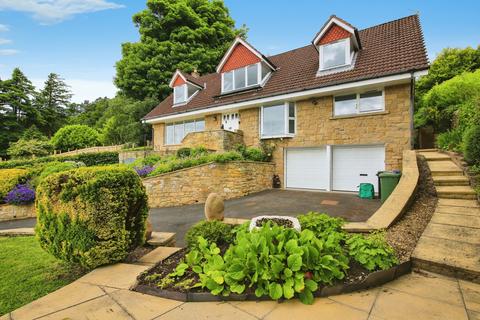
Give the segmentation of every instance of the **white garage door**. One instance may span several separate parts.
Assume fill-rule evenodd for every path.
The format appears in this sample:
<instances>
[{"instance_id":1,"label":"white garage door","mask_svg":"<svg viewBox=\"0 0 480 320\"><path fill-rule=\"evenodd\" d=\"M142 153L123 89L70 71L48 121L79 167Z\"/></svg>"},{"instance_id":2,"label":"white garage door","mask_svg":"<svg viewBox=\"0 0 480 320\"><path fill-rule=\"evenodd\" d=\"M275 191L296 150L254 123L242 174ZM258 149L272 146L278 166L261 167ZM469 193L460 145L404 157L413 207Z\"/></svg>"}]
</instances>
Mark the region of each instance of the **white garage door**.
<instances>
[{"instance_id":1,"label":"white garage door","mask_svg":"<svg viewBox=\"0 0 480 320\"><path fill-rule=\"evenodd\" d=\"M358 186L362 183L372 183L375 187L375 192L378 192L378 179L376 175L377 172L385 169L385 150L384 146L335 146L333 149L332 163L333 171L332 175L333 181L332 189L338 191L358 191Z\"/></svg>"},{"instance_id":2,"label":"white garage door","mask_svg":"<svg viewBox=\"0 0 480 320\"><path fill-rule=\"evenodd\" d=\"M326 148L302 148L300 149L287 149L286 154L286 188L327 189L329 176L326 153Z\"/></svg>"}]
</instances>

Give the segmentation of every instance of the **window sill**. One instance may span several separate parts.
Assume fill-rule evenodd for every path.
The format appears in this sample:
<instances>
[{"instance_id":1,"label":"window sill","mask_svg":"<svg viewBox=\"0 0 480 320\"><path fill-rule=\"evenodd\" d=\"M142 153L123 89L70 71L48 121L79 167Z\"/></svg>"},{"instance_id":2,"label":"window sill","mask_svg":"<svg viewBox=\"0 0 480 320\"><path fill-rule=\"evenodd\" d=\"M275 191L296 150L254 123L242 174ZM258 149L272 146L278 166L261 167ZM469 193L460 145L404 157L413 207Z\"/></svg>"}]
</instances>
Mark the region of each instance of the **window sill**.
<instances>
[{"instance_id":1,"label":"window sill","mask_svg":"<svg viewBox=\"0 0 480 320\"><path fill-rule=\"evenodd\" d=\"M285 135L268 136L261 136L260 138L261 140L272 139L277 139L290 138L294 138L295 135L293 134L283 134Z\"/></svg>"},{"instance_id":2,"label":"window sill","mask_svg":"<svg viewBox=\"0 0 480 320\"><path fill-rule=\"evenodd\" d=\"M382 115L386 115L390 113L389 111L379 111L377 112L373 112L363 113L344 115L334 116L330 117L330 120L346 119L351 118L364 117L369 116Z\"/></svg>"}]
</instances>

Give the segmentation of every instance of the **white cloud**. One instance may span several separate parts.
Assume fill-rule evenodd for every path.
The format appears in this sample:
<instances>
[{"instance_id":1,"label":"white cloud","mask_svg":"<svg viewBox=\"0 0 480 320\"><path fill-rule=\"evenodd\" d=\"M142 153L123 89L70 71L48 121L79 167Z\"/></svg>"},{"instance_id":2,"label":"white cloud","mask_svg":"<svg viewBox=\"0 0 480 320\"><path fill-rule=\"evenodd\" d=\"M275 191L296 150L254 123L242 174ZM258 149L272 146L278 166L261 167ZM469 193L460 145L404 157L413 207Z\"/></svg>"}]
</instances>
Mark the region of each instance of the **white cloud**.
<instances>
[{"instance_id":1,"label":"white cloud","mask_svg":"<svg viewBox=\"0 0 480 320\"><path fill-rule=\"evenodd\" d=\"M14 49L0 49L0 56L7 56L14 55L18 53L19 53L19 51Z\"/></svg>"},{"instance_id":2,"label":"white cloud","mask_svg":"<svg viewBox=\"0 0 480 320\"><path fill-rule=\"evenodd\" d=\"M9 27L6 25L0 24L0 32L4 32L9 31Z\"/></svg>"},{"instance_id":3,"label":"white cloud","mask_svg":"<svg viewBox=\"0 0 480 320\"><path fill-rule=\"evenodd\" d=\"M8 44L12 42L12 41L8 39L4 39L0 38L0 45Z\"/></svg>"},{"instance_id":4,"label":"white cloud","mask_svg":"<svg viewBox=\"0 0 480 320\"><path fill-rule=\"evenodd\" d=\"M44 24L51 24L60 22L73 16L79 14L100 11L104 10L121 8L125 6L106 0L19 0L0 0L0 10L10 10L31 13L35 19Z\"/></svg>"},{"instance_id":5,"label":"white cloud","mask_svg":"<svg viewBox=\"0 0 480 320\"><path fill-rule=\"evenodd\" d=\"M83 102L86 100L93 101L100 97L108 97L110 98L115 96L117 89L114 85L112 81L91 80L79 79L66 79L65 82L69 85L71 90L73 94L72 101L79 103ZM45 79L31 79L32 82L38 90L42 89L44 85Z\"/></svg>"}]
</instances>

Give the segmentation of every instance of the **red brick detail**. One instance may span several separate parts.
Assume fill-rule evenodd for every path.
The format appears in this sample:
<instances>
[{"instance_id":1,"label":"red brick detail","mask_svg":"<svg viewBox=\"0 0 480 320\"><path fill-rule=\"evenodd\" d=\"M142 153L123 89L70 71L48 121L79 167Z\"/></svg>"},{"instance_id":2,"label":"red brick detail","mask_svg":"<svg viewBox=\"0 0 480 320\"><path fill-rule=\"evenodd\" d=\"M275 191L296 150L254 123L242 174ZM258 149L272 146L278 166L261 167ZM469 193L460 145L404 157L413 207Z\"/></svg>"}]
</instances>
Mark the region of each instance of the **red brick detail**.
<instances>
[{"instance_id":1,"label":"red brick detail","mask_svg":"<svg viewBox=\"0 0 480 320\"><path fill-rule=\"evenodd\" d=\"M236 44L238 45L234 48L221 70L221 73L230 71L239 68L252 64L259 62L261 59L253 53L247 48L241 44Z\"/></svg>"},{"instance_id":2,"label":"red brick detail","mask_svg":"<svg viewBox=\"0 0 480 320\"><path fill-rule=\"evenodd\" d=\"M177 77L174 82L173 84L173 88L174 87L185 84L185 82L181 76L177 76Z\"/></svg>"},{"instance_id":3,"label":"red brick detail","mask_svg":"<svg viewBox=\"0 0 480 320\"><path fill-rule=\"evenodd\" d=\"M322 37L318 42L320 45L332 42L338 40L348 38L352 35L347 31L339 26L335 24L332 24L332 25Z\"/></svg>"}]
</instances>

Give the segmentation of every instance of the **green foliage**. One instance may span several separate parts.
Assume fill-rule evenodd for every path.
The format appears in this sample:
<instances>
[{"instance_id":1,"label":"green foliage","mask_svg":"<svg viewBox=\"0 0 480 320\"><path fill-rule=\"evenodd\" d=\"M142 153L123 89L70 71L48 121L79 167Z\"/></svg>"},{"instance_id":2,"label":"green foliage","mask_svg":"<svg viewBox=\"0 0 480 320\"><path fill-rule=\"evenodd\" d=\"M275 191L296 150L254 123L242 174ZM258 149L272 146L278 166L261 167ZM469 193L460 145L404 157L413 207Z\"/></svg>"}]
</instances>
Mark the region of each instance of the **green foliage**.
<instances>
[{"instance_id":1,"label":"green foliage","mask_svg":"<svg viewBox=\"0 0 480 320\"><path fill-rule=\"evenodd\" d=\"M39 139L28 139L22 138L17 141L13 143L10 143L10 146L7 150L7 154L15 159L38 157L46 156L51 152L52 148L50 144L47 140Z\"/></svg>"},{"instance_id":2,"label":"green foliage","mask_svg":"<svg viewBox=\"0 0 480 320\"><path fill-rule=\"evenodd\" d=\"M234 234L232 231L232 226L224 223L220 221L205 221L207 220L199 222L189 229L185 236L185 241L189 250L198 249L198 237L201 237L205 239L210 243L214 243L219 246L226 245L232 243L234 238Z\"/></svg>"},{"instance_id":3,"label":"green foliage","mask_svg":"<svg viewBox=\"0 0 480 320\"><path fill-rule=\"evenodd\" d=\"M147 97L154 97L163 100L172 90L167 86L176 68L188 73L196 70L202 74L214 72L216 66L236 36L245 34L245 29L235 29L235 25L223 1L197 0L148 0L146 9L134 15L133 20L135 24L139 29L140 41L135 43L123 43L122 48L122 59L116 63L117 74L114 82L120 90L129 97L140 99Z\"/></svg>"},{"instance_id":4,"label":"green foliage","mask_svg":"<svg viewBox=\"0 0 480 320\"><path fill-rule=\"evenodd\" d=\"M87 166L114 164L118 163L118 152L100 152L98 153L88 153L69 156L52 156L33 159L27 160L12 160L8 161L0 162L0 169L15 168L19 167L24 168L28 168L42 164L58 161L63 162L67 161L82 162Z\"/></svg>"},{"instance_id":5,"label":"green foliage","mask_svg":"<svg viewBox=\"0 0 480 320\"><path fill-rule=\"evenodd\" d=\"M177 150L176 155L179 158L186 158L191 156L191 148L185 147L184 147Z\"/></svg>"},{"instance_id":6,"label":"green foliage","mask_svg":"<svg viewBox=\"0 0 480 320\"><path fill-rule=\"evenodd\" d=\"M242 155L245 160L256 161L264 162L269 161L270 161L271 157L271 154L270 156L265 153L263 149L258 148L254 147L247 147L243 144L238 144L233 148Z\"/></svg>"},{"instance_id":7,"label":"green foliage","mask_svg":"<svg viewBox=\"0 0 480 320\"><path fill-rule=\"evenodd\" d=\"M35 178L33 179L32 183L35 187L36 186L43 180L48 176L54 173L65 171L79 167L81 167L83 163L77 163L69 161L67 162L62 162L54 161L56 162L51 162L44 165L42 165L41 170Z\"/></svg>"},{"instance_id":8,"label":"green foliage","mask_svg":"<svg viewBox=\"0 0 480 320\"><path fill-rule=\"evenodd\" d=\"M343 219L328 216L327 214L314 212L308 212L310 213L296 216L299 221L302 229L307 229L313 231L316 235L321 237L330 235L329 234L342 232L342 227L344 223L345 223Z\"/></svg>"},{"instance_id":9,"label":"green foliage","mask_svg":"<svg viewBox=\"0 0 480 320\"><path fill-rule=\"evenodd\" d=\"M463 139L463 150L466 161L472 164L480 165L480 124L476 124L466 130Z\"/></svg>"},{"instance_id":10,"label":"green foliage","mask_svg":"<svg viewBox=\"0 0 480 320\"><path fill-rule=\"evenodd\" d=\"M462 132L459 128L455 128L445 132L438 134L436 142L438 147L439 148L445 150L459 151L461 149L462 137Z\"/></svg>"},{"instance_id":11,"label":"green foliage","mask_svg":"<svg viewBox=\"0 0 480 320\"><path fill-rule=\"evenodd\" d=\"M147 198L144 187L135 171L123 166L104 166L102 167L86 167L52 174L44 179L37 188L37 200L36 204L37 214L36 234L42 248L62 260L79 264L86 268L94 268L101 265L117 262L125 258L130 251L145 241L145 221L148 215Z\"/></svg>"},{"instance_id":12,"label":"green foliage","mask_svg":"<svg viewBox=\"0 0 480 320\"><path fill-rule=\"evenodd\" d=\"M94 129L84 125L69 125L62 128L55 133L51 140L53 147L57 150L66 151L86 148L95 146L99 145L100 141L98 132Z\"/></svg>"},{"instance_id":13,"label":"green foliage","mask_svg":"<svg viewBox=\"0 0 480 320\"><path fill-rule=\"evenodd\" d=\"M29 173L28 170L22 169L2 169L0 172L0 203L2 203L5 197L17 184L21 184L26 183L29 177Z\"/></svg>"},{"instance_id":14,"label":"green foliage","mask_svg":"<svg viewBox=\"0 0 480 320\"><path fill-rule=\"evenodd\" d=\"M346 240L349 256L353 258L357 262L370 271L379 270L385 270L399 263L395 255L393 248L386 242L384 232L376 232L367 236L356 234L351 236Z\"/></svg>"}]
</instances>

